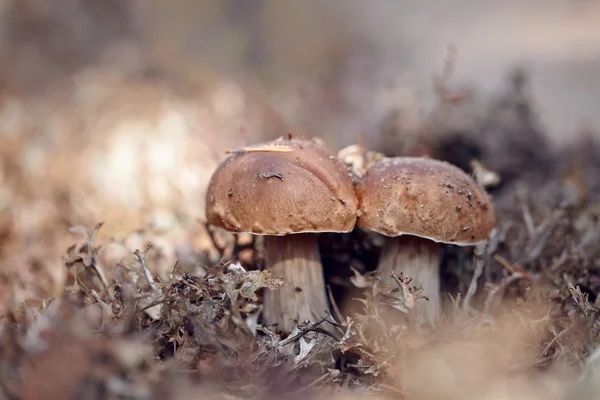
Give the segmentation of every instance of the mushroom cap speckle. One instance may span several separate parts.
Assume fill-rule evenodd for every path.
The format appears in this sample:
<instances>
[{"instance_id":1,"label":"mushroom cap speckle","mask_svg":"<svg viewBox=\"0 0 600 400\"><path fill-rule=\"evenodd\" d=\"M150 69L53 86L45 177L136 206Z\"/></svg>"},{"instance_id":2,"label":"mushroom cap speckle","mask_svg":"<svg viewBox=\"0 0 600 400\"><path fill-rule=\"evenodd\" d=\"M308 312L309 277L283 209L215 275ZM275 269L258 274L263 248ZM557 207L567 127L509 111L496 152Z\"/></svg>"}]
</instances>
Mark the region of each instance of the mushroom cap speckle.
<instances>
[{"instance_id":1,"label":"mushroom cap speckle","mask_svg":"<svg viewBox=\"0 0 600 400\"><path fill-rule=\"evenodd\" d=\"M413 235L444 243L467 246L487 241L490 232L495 225L495 214L491 198L472 178L457 167L446 162L422 157L397 157L382 159L370 167L362 178L356 183L356 194L359 201L359 215L357 223L359 227L388 236Z\"/></svg>"},{"instance_id":2,"label":"mushroom cap speckle","mask_svg":"<svg viewBox=\"0 0 600 400\"><path fill-rule=\"evenodd\" d=\"M234 232L245 232L261 235L282 235L296 233L337 232L350 232L356 224L358 203L354 191L352 179L346 168L318 140L296 139L285 140L280 138L274 141L250 147L230 155L214 172L209 183L206 196L206 214L208 223ZM272 151L285 148L289 151Z\"/></svg>"}]
</instances>

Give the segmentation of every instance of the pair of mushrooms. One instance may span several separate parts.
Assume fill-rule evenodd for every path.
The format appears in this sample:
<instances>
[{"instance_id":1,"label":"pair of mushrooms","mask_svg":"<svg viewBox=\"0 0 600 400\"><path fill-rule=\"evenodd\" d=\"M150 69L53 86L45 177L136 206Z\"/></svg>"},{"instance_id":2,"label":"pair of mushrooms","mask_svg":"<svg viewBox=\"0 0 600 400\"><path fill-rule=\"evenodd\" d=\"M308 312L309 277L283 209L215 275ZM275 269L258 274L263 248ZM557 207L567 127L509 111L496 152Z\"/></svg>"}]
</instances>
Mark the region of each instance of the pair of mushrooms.
<instances>
[{"instance_id":1,"label":"pair of mushrooms","mask_svg":"<svg viewBox=\"0 0 600 400\"><path fill-rule=\"evenodd\" d=\"M279 290L266 290L264 296L264 323L287 333L291 332L297 322L314 321L327 314L329 308L316 233L324 232L348 233L357 227L387 236L377 269L385 280L393 270L413 278L413 284L423 287L423 294L429 300L417 302L414 311L418 321L434 325L442 311L439 284L439 265L440 243L469 246L485 242L496 221L490 197L470 176L451 164L433 159L410 157L381 158L370 165L360 176L351 174L341 160L331 154L319 139L293 139L289 137L235 151L216 169L207 188L206 213L208 223L232 232L265 235L265 264L273 275L283 277L284 283Z\"/></svg>"}]
</instances>

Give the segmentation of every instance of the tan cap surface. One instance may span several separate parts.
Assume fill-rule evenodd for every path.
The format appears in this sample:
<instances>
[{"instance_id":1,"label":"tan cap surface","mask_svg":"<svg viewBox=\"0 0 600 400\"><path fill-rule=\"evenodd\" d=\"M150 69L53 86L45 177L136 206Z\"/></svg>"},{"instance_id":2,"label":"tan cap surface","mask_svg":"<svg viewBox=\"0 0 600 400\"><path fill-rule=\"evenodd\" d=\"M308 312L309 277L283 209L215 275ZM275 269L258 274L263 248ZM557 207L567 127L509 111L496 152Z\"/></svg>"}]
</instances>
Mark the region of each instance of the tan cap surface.
<instances>
[{"instance_id":1,"label":"tan cap surface","mask_svg":"<svg viewBox=\"0 0 600 400\"><path fill-rule=\"evenodd\" d=\"M491 198L471 177L458 168L446 162L427 158L406 157L384 158L371 166L363 177L356 183L356 192L359 202L358 226L364 229L370 230L389 236L396 236L404 234L419 236L439 242L461 245L470 245L486 241L495 224L495 215Z\"/></svg>"},{"instance_id":2,"label":"tan cap surface","mask_svg":"<svg viewBox=\"0 0 600 400\"><path fill-rule=\"evenodd\" d=\"M206 214L208 223L231 231L273 235L308 232L349 232L355 227L358 201L355 196L352 181L346 168L316 140L278 140L247 148L231 155L216 169L209 183L206 201ZM286 149L289 151L277 151L277 149Z\"/></svg>"}]
</instances>

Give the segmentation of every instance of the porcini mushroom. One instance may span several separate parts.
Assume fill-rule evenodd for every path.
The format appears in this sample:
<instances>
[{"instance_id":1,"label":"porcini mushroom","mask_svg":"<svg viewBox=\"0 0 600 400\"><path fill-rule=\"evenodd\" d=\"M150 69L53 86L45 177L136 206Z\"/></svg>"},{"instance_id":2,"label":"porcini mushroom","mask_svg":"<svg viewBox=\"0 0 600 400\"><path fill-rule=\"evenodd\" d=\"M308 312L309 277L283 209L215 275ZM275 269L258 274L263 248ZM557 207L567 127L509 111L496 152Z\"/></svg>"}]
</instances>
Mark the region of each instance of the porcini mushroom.
<instances>
[{"instance_id":1,"label":"porcini mushroom","mask_svg":"<svg viewBox=\"0 0 600 400\"><path fill-rule=\"evenodd\" d=\"M233 232L245 232L257 235L265 235L265 266L275 276L282 276L285 283L277 290L266 290L264 294L264 319L267 325L275 325L284 332L292 332L296 322L313 321L324 316L329 309L316 233L323 232L348 232L354 229L357 216L357 201L350 176L340 161L330 154L321 141L314 139L280 139L235 151L218 168L212 176L207 190L206 213L208 223Z\"/></svg>"},{"instance_id":2,"label":"porcini mushroom","mask_svg":"<svg viewBox=\"0 0 600 400\"><path fill-rule=\"evenodd\" d=\"M472 246L486 241L495 224L495 215L491 198L471 177L457 167L442 161L421 157L397 157L382 159L370 166L356 184L356 194L359 201L359 216L356 224L361 228L387 236L380 258L378 268L384 281L391 281L390 274L393 270L397 275L401 272L413 279L412 284L423 287L422 295L427 297L428 301L418 301L413 311L417 321L434 326L441 313L441 304L439 274L440 256L440 243L462 246Z\"/></svg>"}]
</instances>

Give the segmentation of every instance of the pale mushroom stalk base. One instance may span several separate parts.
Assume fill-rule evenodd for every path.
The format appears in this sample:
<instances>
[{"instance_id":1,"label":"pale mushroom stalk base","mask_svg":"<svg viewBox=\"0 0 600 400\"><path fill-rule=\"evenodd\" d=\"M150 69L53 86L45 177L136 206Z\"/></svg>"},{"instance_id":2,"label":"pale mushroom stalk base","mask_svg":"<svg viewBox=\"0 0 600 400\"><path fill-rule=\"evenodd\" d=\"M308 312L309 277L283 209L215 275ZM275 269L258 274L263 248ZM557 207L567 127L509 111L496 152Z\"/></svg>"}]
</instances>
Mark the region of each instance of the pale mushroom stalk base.
<instances>
[{"instance_id":1,"label":"pale mushroom stalk base","mask_svg":"<svg viewBox=\"0 0 600 400\"><path fill-rule=\"evenodd\" d=\"M264 321L267 326L275 325L277 329L290 334L296 325L295 319L299 324L307 320L316 322L324 317L329 309L322 267L317 239L317 235L310 233L305 234L291 234L283 236L266 236L265 258L266 268L271 272L272 276L281 276L284 280L283 285L277 290L264 290Z\"/></svg>"},{"instance_id":2,"label":"pale mushroom stalk base","mask_svg":"<svg viewBox=\"0 0 600 400\"><path fill-rule=\"evenodd\" d=\"M396 237L387 237L380 258L378 269L384 282L389 285L397 285L390 275L393 270L398 277L402 273L412 279L411 286L423 287L422 295L430 300L419 299L411 313L419 324L426 324L433 328L440 317L441 309L440 284L439 272L440 252L440 244L426 239L414 236L403 235Z\"/></svg>"}]
</instances>

